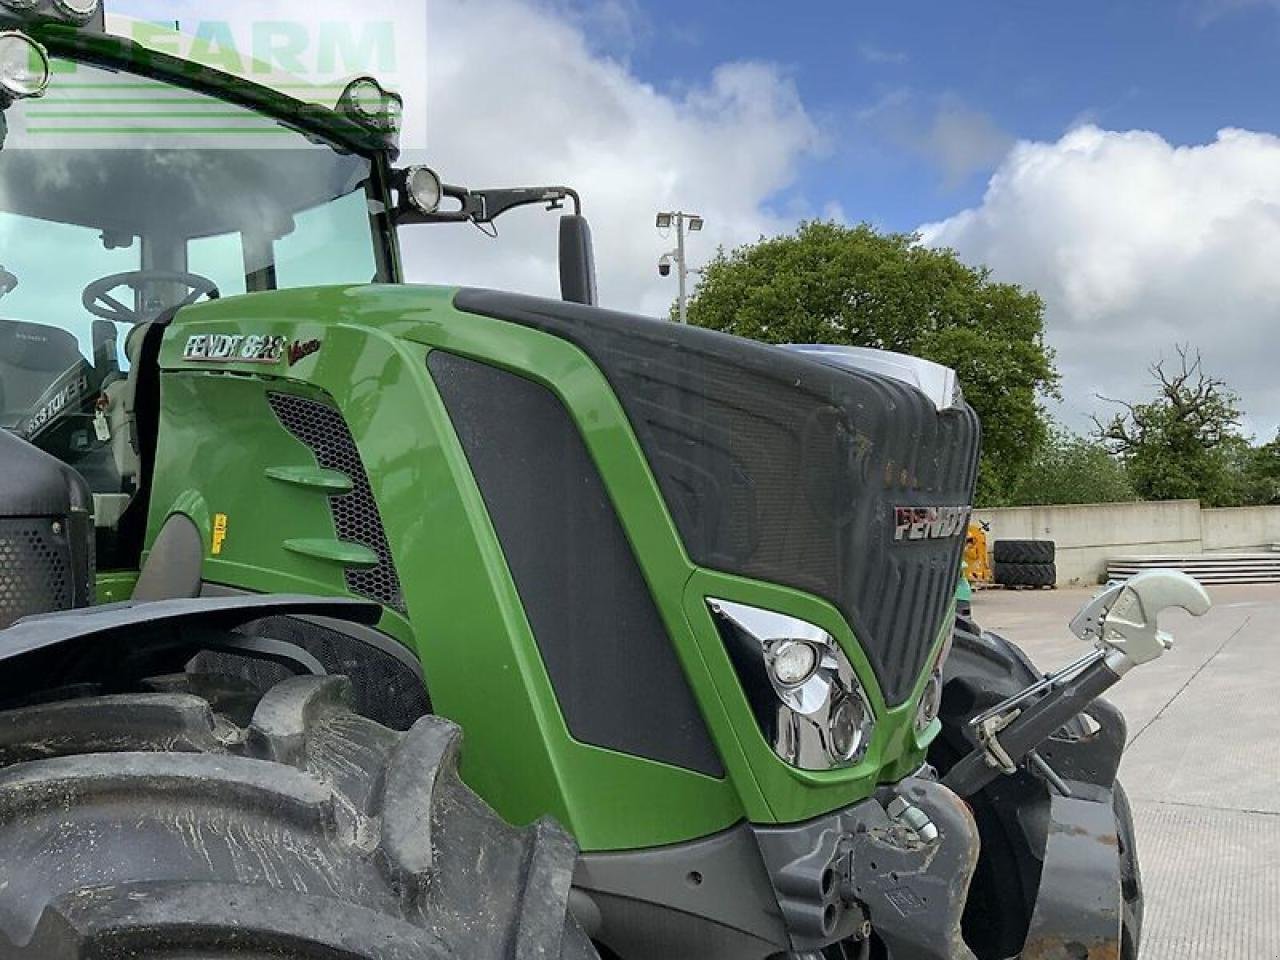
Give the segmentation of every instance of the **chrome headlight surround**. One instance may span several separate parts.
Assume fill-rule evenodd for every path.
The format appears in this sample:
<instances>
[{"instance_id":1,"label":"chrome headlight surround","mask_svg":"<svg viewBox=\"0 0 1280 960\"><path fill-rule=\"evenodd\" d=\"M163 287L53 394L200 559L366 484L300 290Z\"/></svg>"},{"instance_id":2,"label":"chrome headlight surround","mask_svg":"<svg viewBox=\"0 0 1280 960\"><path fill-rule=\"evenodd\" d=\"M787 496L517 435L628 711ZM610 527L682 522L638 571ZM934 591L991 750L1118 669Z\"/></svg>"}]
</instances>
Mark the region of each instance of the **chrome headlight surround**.
<instances>
[{"instance_id":1,"label":"chrome headlight surround","mask_svg":"<svg viewBox=\"0 0 1280 960\"><path fill-rule=\"evenodd\" d=\"M832 635L814 624L784 614L726 600L710 598L706 601L741 679L763 733L777 756L798 769L821 771L855 766L865 758L875 729L875 717L865 691L844 651ZM796 655L797 645L809 646L813 653L813 667L804 676L794 665L808 662L807 654Z\"/></svg>"}]
</instances>

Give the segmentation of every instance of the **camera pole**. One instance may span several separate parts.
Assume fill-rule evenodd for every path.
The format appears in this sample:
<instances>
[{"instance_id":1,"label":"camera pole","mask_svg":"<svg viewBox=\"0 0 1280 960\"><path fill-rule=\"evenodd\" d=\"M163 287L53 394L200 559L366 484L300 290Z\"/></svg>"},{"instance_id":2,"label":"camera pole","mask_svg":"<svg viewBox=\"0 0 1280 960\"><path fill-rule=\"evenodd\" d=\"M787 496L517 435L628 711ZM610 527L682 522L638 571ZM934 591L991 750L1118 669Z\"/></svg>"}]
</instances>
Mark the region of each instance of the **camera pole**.
<instances>
[{"instance_id":1,"label":"camera pole","mask_svg":"<svg viewBox=\"0 0 1280 960\"><path fill-rule=\"evenodd\" d=\"M688 270L686 254L686 227L690 233L702 231L706 223L702 216L679 211L661 212L657 215L657 228L662 231L669 231L674 224L677 236L677 246L672 252L663 255L659 262L659 271L662 276L669 276L671 272L671 262L674 257L679 287L677 305L678 320L682 324L687 324L688 288Z\"/></svg>"}]
</instances>

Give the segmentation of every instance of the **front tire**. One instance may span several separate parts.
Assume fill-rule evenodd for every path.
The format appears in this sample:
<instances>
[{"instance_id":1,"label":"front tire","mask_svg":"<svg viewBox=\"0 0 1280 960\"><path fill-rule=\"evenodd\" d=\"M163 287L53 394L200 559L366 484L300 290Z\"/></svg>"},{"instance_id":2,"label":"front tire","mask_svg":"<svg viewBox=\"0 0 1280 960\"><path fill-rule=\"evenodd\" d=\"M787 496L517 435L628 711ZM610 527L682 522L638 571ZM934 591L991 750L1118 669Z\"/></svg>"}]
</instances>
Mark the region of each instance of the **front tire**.
<instances>
[{"instance_id":1,"label":"front tire","mask_svg":"<svg viewBox=\"0 0 1280 960\"><path fill-rule=\"evenodd\" d=\"M566 910L576 850L568 835L547 820L521 831L505 825L456 776L459 730L440 718L425 717L403 735L350 712L350 685L342 678L299 678L286 681L262 696L245 728L216 709L217 696L197 694L200 678L185 677L161 685L164 692L64 701L0 713L0 958L55 960L199 960L287 958L313 960L431 960L448 957L593 959L597 954Z\"/></svg>"},{"instance_id":2,"label":"front tire","mask_svg":"<svg viewBox=\"0 0 1280 960\"><path fill-rule=\"evenodd\" d=\"M1116 781L1113 797L1121 859L1122 919L1121 960L1138 960L1144 919L1144 896L1141 872L1136 845L1136 834L1130 802L1122 785Z\"/></svg>"}]
</instances>

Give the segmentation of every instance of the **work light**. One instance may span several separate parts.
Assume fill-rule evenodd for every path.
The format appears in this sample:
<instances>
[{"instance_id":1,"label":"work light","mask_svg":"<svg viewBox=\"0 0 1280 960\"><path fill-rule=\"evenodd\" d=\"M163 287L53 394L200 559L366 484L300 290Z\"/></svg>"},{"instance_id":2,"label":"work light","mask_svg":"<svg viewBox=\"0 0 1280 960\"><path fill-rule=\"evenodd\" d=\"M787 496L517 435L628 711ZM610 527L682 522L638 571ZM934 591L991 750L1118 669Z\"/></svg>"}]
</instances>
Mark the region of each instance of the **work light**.
<instances>
[{"instance_id":1,"label":"work light","mask_svg":"<svg viewBox=\"0 0 1280 960\"><path fill-rule=\"evenodd\" d=\"M18 18L25 22L63 22L101 32L105 31L105 17L101 0L0 0L0 20Z\"/></svg>"},{"instance_id":2,"label":"work light","mask_svg":"<svg viewBox=\"0 0 1280 960\"><path fill-rule=\"evenodd\" d=\"M398 94L386 91L373 77L359 77L349 83L338 101L337 110L355 120L362 125L393 137L398 136L403 120L403 98Z\"/></svg>"},{"instance_id":3,"label":"work light","mask_svg":"<svg viewBox=\"0 0 1280 960\"><path fill-rule=\"evenodd\" d=\"M404 196L415 210L423 214L432 214L438 210L443 199L443 187L439 176L430 168L423 166L414 166L405 171L404 184Z\"/></svg>"},{"instance_id":4,"label":"work light","mask_svg":"<svg viewBox=\"0 0 1280 960\"><path fill-rule=\"evenodd\" d=\"M0 101L32 98L42 96L50 80L50 65L48 56L43 46L20 32L14 31L0 32Z\"/></svg>"},{"instance_id":5,"label":"work light","mask_svg":"<svg viewBox=\"0 0 1280 960\"><path fill-rule=\"evenodd\" d=\"M53 0L53 7L68 19L79 24L87 23L97 12L100 5L100 0Z\"/></svg>"},{"instance_id":6,"label":"work light","mask_svg":"<svg viewBox=\"0 0 1280 960\"><path fill-rule=\"evenodd\" d=\"M856 765L866 756L876 726L871 704L846 654L832 635L816 625L785 614L720 599L708 599L708 605L763 733L777 755L799 769L824 770Z\"/></svg>"}]
</instances>

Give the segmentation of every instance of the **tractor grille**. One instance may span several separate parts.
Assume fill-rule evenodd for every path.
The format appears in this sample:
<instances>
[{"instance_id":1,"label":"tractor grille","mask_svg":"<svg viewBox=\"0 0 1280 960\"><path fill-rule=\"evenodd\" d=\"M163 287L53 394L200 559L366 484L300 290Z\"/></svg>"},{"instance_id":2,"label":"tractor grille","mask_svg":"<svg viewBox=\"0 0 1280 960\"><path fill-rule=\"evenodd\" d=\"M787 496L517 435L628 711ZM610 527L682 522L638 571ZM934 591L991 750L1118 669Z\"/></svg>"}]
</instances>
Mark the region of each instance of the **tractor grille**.
<instances>
[{"instance_id":1,"label":"tractor grille","mask_svg":"<svg viewBox=\"0 0 1280 960\"><path fill-rule=\"evenodd\" d=\"M925 669L957 587L964 536L899 541L895 529L898 509L969 506L973 498L980 433L976 415L967 407L940 412L923 393L896 380L833 367L785 350L705 330L569 304L485 291L463 290L454 301L460 309L534 327L574 342L598 365L624 407L691 558L700 566L785 585L825 597L844 613L872 666L888 704L903 704Z\"/></svg>"},{"instance_id":2,"label":"tractor grille","mask_svg":"<svg viewBox=\"0 0 1280 960\"><path fill-rule=\"evenodd\" d=\"M263 637L293 644L306 650L319 660L329 674L345 676L351 680L357 712L393 729L406 730L421 717L432 711L424 680L416 671L393 655L336 630L309 621L286 617L272 617L249 624L237 631L249 636ZM198 655L189 668L195 672L237 677L261 693L294 675L284 666L256 658L224 653L205 652Z\"/></svg>"},{"instance_id":3,"label":"tractor grille","mask_svg":"<svg viewBox=\"0 0 1280 960\"><path fill-rule=\"evenodd\" d=\"M0 522L0 630L26 616L70 609L78 605L69 547L64 533L54 534L54 521L49 518L2 518Z\"/></svg>"},{"instance_id":4,"label":"tractor grille","mask_svg":"<svg viewBox=\"0 0 1280 960\"><path fill-rule=\"evenodd\" d=\"M352 593L387 606L403 614L407 612L400 581L391 554L385 531L366 471L348 426L339 411L329 405L293 395L274 393L268 395L269 403L282 425L312 452L320 466L346 475L354 485L350 493L331 497L329 501L337 536L341 540L362 545L374 552L380 561L370 569L347 569L344 574L347 587Z\"/></svg>"}]
</instances>

